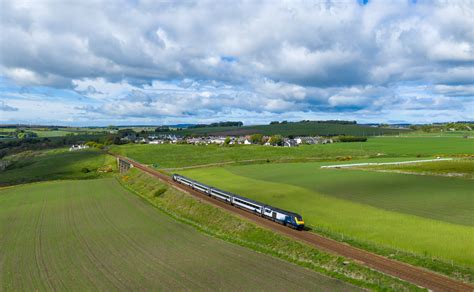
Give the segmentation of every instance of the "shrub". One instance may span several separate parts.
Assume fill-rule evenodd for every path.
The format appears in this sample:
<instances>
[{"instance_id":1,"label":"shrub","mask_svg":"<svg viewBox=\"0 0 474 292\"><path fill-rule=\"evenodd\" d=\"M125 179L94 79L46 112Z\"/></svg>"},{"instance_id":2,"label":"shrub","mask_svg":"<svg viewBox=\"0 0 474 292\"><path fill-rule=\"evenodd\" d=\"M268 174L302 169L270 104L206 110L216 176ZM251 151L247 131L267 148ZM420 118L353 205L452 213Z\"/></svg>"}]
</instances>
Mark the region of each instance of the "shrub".
<instances>
[{"instance_id":1,"label":"shrub","mask_svg":"<svg viewBox=\"0 0 474 292\"><path fill-rule=\"evenodd\" d=\"M251 135L249 141L253 144L263 144L263 135L261 134L253 134L255 135Z\"/></svg>"},{"instance_id":2,"label":"shrub","mask_svg":"<svg viewBox=\"0 0 474 292\"><path fill-rule=\"evenodd\" d=\"M83 167L81 170L82 173L89 173L90 171L87 167Z\"/></svg>"},{"instance_id":3,"label":"shrub","mask_svg":"<svg viewBox=\"0 0 474 292\"><path fill-rule=\"evenodd\" d=\"M340 142L365 142L367 141L367 137L349 136L340 136L339 139Z\"/></svg>"},{"instance_id":4,"label":"shrub","mask_svg":"<svg viewBox=\"0 0 474 292\"><path fill-rule=\"evenodd\" d=\"M154 192L154 197L158 197L165 193L166 192L168 188L165 186L164 186L160 188Z\"/></svg>"},{"instance_id":5,"label":"shrub","mask_svg":"<svg viewBox=\"0 0 474 292\"><path fill-rule=\"evenodd\" d=\"M283 139L281 135L275 135L271 137L269 141L270 144L276 146L282 146L283 144Z\"/></svg>"}]
</instances>

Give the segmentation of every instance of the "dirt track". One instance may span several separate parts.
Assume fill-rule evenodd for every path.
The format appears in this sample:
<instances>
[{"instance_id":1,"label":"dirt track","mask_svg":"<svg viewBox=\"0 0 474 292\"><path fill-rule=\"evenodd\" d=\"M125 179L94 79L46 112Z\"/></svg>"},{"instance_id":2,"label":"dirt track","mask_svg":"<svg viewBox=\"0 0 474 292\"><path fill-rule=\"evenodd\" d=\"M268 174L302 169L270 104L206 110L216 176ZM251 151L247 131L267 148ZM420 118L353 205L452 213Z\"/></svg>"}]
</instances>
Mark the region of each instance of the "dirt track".
<instances>
[{"instance_id":1,"label":"dirt track","mask_svg":"<svg viewBox=\"0 0 474 292\"><path fill-rule=\"evenodd\" d=\"M202 201L207 202L251 220L260 225L291 237L325 251L343 256L354 260L369 267L387 274L435 291L474 291L474 286L435 273L422 268L413 266L378 255L310 232L302 231L297 231L232 206L220 201L207 196L188 187L175 182L169 177L153 169L127 158L115 155L121 159L128 162L137 168L200 199Z\"/></svg>"}]
</instances>

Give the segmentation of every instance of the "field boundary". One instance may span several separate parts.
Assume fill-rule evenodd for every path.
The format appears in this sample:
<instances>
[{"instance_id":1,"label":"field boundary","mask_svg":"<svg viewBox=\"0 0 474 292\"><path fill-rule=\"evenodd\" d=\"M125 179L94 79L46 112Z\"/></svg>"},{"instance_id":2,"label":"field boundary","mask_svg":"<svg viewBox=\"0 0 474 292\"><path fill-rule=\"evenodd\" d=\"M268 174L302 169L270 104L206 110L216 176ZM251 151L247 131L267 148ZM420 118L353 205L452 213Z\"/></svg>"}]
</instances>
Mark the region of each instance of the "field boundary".
<instances>
[{"instance_id":1,"label":"field boundary","mask_svg":"<svg viewBox=\"0 0 474 292\"><path fill-rule=\"evenodd\" d=\"M452 158L439 158L437 159L417 160L411 161L389 162L381 162L379 163L375 162L359 163L347 164L331 165L321 166L320 168L324 169L331 168L346 168L364 166L375 166L390 165L394 165L413 164L430 162L445 161L450 161L454 159Z\"/></svg>"},{"instance_id":2,"label":"field boundary","mask_svg":"<svg viewBox=\"0 0 474 292\"><path fill-rule=\"evenodd\" d=\"M428 270L381 256L365 250L360 249L314 233L308 232L300 232L278 224L245 211L231 206L223 202L211 198L175 182L168 176L128 158L119 155L113 154L114 156L159 179L202 200L205 200L217 206L239 215L281 234L286 235L324 251L350 258L371 268L412 283L432 290L443 291L473 291L474 287L471 285Z\"/></svg>"}]
</instances>

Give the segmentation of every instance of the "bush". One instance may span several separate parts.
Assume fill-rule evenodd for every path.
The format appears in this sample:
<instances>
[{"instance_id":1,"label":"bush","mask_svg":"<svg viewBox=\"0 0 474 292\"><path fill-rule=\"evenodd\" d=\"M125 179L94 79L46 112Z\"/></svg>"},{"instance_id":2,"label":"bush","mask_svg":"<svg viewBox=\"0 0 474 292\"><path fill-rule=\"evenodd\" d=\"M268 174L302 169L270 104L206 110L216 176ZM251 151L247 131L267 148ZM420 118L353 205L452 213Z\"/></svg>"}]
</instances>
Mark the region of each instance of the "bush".
<instances>
[{"instance_id":1,"label":"bush","mask_svg":"<svg viewBox=\"0 0 474 292\"><path fill-rule=\"evenodd\" d=\"M282 146L283 144L283 139L281 135L275 135L270 138L269 143L274 146Z\"/></svg>"},{"instance_id":2,"label":"bush","mask_svg":"<svg viewBox=\"0 0 474 292\"><path fill-rule=\"evenodd\" d=\"M82 173L89 173L90 171L87 167L83 167L81 170Z\"/></svg>"},{"instance_id":3,"label":"bush","mask_svg":"<svg viewBox=\"0 0 474 292\"><path fill-rule=\"evenodd\" d=\"M367 141L367 137L349 136L340 136L339 139L340 142L365 142Z\"/></svg>"},{"instance_id":4,"label":"bush","mask_svg":"<svg viewBox=\"0 0 474 292\"><path fill-rule=\"evenodd\" d=\"M165 193L166 192L168 188L165 186L162 187L155 191L153 195L154 197L158 197Z\"/></svg>"},{"instance_id":5,"label":"bush","mask_svg":"<svg viewBox=\"0 0 474 292\"><path fill-rule=\"evenodd\" d=\"M263 144L263 135L261 134L253 134L255 135L251 135L249 141L253 144Z\"/></svg>"}]
</instances>

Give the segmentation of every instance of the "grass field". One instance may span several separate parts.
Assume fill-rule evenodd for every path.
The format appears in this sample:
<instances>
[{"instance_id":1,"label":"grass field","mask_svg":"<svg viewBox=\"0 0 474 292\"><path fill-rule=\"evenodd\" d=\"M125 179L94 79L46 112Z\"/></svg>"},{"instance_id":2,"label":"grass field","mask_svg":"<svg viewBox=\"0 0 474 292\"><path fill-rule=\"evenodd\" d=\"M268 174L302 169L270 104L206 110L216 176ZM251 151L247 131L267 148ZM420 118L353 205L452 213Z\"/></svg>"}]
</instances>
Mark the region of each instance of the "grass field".
<instances>
[{"instance_id":1,"label":"grass field","mask_svg":"<svg viewBox=\"0 0 474 292\"><path fill-rule=\"evenodd\" d=\"M378 137L370 138L367 142L347 143L338 143L322 145L307 145L291 148L245 145L230 147L225 147L213 145L204 146L186 145L146 145L130 144L112 147L111 151L121 154L146 164L155 164L160 168L170 168L250 160L271 161L322 159L326 160L350 156L354 158L379 157L426 157L468 155L474 155L474 139L466 139L455 137Z\"/></svg>"},{"instance_id":2,"label":"grass field","mask_svg":"<svg viewBox=\"0 0 474 292\"><path fill-rule=\"evenodd\" d=\"M70 152L66 149L58 149L56 150L51 150L31 152L25 152L4 158L6 160L11 160L12 164L5 170L0 172L0 186L5 185L19 184L28 182L59 179L84 179L95 178L107 175L107 171L111 171L117 167L114 158L97 150L91 149Z\"/></svg>"},{"instance_id":3,"label":"grass field","mask_svg":"<svg viewBox=\"0 0 474 292\"><path fill-rule=\"evenodd\" d=\"M449 176L458 176L468 178L474 178L474 159L457 159L450 161L439 161L428 163L417 163L413 164L393 165L371 166L362 167L361 169L365 169L369 170L402 172L424 174L442 175Z\"/></svg>"},{"instance_id":4,"label":"grass field","mask_svg":"<svg viewBox=\"0 0 474 292\"><path fill-rule=\"evenodd\" d=\"M321 163L295 163L293 164L253 165L187 170L180 173L212 185L279 207L299 212L305 217L305 222L316 229L351 237L363 242L413 253L427 257L432 257L466 266L474 267L474 251L471 246L474 241L474 225L473 181L465 179L408 175L404 174L382 173L352 170L320 169Z\"/></svg>"},{"instance_id":5,"label":"grass field","mask_svg":"<svg viewBox=\"0 0 474 292\"><path fill-rule=\"evenodd\" d=\"M51 182L33 184L0 190L0 291L85 290L151 290L159 288L165 290L295 290L354 290L354 287L302 268L199 233L192 227L173 220L122 188L114 178L94 180Z\"/></svg>"}]
</instances>

